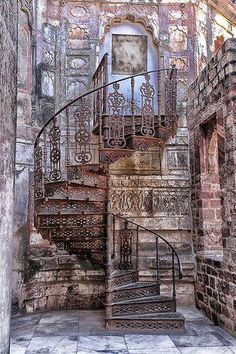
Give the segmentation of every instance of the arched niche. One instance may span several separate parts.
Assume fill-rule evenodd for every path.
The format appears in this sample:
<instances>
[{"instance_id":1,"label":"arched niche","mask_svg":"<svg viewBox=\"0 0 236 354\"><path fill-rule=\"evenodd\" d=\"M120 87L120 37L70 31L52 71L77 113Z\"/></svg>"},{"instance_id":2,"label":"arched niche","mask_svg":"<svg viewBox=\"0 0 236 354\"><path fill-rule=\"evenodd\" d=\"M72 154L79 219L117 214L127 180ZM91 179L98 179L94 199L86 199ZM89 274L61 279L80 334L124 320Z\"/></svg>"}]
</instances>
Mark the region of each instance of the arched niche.
<instances>
[{"instance_id":1,"label":"arched niche","mask_svg":"<svg viewBox=\"0 0 236 354\"><path fill-rule=\"evenodd\" d=\"M98 52L98 61L100 62L105 53L108 53L108 83L137 73L155 70L159 68L159 42L154 38L153 31L146 25L145 25L140 21L131 21L131 19L127 17L119 21L113 20L109 25L105 26L105 32L102 41L100 41ZM129 100L130 92L129 81L122 83L121 88L122 92L127 98ZM144 77L135 78L135 84L136 88L140 88L142 83L143 83ZM152 83L157 87L156 74L152 79ZM138 92L136 92L137 104L140 100ZM123 53L125 53L126 58L123 62ZM133 68L141 68L134 71L132 71ZM118 56L120 60L114 60ZM129 65L129 61L134 64ZM123 68L121 67L124 62ZM116 61L117 65L114 64Z\"/></svg>"}]
</instances>

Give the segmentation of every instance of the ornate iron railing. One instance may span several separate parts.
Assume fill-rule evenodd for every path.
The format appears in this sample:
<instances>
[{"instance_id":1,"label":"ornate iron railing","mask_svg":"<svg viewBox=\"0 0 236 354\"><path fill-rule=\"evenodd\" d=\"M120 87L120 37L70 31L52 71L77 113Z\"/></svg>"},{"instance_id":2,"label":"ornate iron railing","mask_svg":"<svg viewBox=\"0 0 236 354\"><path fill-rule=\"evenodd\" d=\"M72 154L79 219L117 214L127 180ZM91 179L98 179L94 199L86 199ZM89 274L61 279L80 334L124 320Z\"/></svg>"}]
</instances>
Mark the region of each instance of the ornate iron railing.
<instances>
[{"instance_id":1,"label":"ornate iron railing","mask_svg":"<svg viewBox=\"0 0 236 354\"><path fill-rule=\"evenodd\" d=\"M182 279L183 273L181 262L177 252L169 242L163 237L157 233L126 218L120 215L109 213L107 223L108 230L107 247L108 252L107 267L107 276L110 277L118 270L124 271L133 270L140 271L140 262L141 258L140 253L140 247L142 240L141 232L145 232L154 237L155 241L155 249L153 253L155 257L155 265L151 267L155 270L156 283L160 286L162 278L166 280L167 278L171 279L172 285L172 292L173 300L176 300L176 278Z\"/></svg>"},{"instance_id":2,"label":"ornate iron railing","mask_svg":"<svg viewBox=\"0 0 236 354\"><path fill-rule=\"evenodd\" d=\"M98 88L102 86L103 86L103 89L97 91L97 96L94 97L94 112L96 112L99 110L99 106L97 107L99 100L102 100L103 104L103 113L105 113L106 106L107 92L108 76L108 53L105 53L100 62L92 78L93 84L94 89Z\"/></svg>"},{"instance_id":3,"label":"ornate iron railing","mask_svg":"<svg viewBox=\"0 0 236 354\"><path fill-rule=\"evenodd\" d=\"M35 144L35 197L40 198L44 196L44 181L53 181L67 180L68 166L75 165L104 162L101 157L101 149L132 149L130 142L131 137L155 138L162 145L170 136L174 135L177 125L176 99L177 83L177 71L174 67L170 69L155 70L127 77L95 88L91 91L76 98L67 104L51 117L38 134Z\"/></svg>"}]
</instances>

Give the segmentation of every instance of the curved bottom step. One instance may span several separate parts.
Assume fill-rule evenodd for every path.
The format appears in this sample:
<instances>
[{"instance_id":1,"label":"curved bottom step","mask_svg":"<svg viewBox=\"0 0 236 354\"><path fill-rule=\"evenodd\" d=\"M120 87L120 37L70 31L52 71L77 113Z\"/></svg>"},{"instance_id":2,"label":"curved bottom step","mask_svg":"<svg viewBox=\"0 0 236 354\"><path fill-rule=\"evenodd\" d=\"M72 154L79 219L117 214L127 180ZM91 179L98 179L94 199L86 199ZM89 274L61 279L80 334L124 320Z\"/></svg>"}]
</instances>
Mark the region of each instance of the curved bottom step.
<instances>
[{"instance_id":1,"label":"curved bottom step","mask_svg":"<svg viewBox=\"0 0 236 354\"><path fill-rule=\"evenodd\" d=\"M168 313L156 314L126 316L106 317L106 329L113 330L117 332L142 333L150 333L154 334L165 333L165 334L172 333L181 333L185 330L184 321L184 317L180 314L173 312Z\"/></svg>"}]
</instances>

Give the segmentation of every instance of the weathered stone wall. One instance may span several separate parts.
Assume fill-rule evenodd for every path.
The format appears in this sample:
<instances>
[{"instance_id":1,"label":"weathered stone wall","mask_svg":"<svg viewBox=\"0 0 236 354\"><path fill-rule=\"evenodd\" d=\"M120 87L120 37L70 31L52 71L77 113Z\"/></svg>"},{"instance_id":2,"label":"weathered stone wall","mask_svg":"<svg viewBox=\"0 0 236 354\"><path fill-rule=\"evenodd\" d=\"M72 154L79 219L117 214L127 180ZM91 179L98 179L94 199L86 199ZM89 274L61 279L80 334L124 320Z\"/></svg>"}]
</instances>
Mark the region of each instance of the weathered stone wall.
<instances>
[{"instance_id":1,"label":"weathered stone wall","mask_svg":"<svg viewBox=\"0 0 236 354\"><path fill-rule=\"evenodd\" d=\"M171 187L162 186L157 172L149 171L150 179L155 179L156 191L166 188L166 194L178 190L178 192L189 191L189 178L186 166L188 138L186 124L186 107L187 87L194 80L198 68L205 64L205 58L200 62L202 54L199 48L202 40L196 40L201 34L204 38L208 59L214 49L215 30L213 25L216 13L212 10L208 20L209 11L198 17L198 2L168 1L133 2L93 1L53 1L41 0L35 3L34 16L28 2L22 1L19 25L20 58L21 66L28 69L19 71L18 108L17 180L15 210L15 225L14 304L16 310L24 310L27 301L31 301L28 308L33 308L33 295L28 295L31 283L31 290L38 275L40 279L47 278L44 266L34 273L34 277L24 279L24 274L31 274L31 259L44 259L45 266L53 260L47 256L49 246L33 228L33 200L32 185L33 143L36 133L57 109L75 97L91 88L91 78L97 64L99 48L103 42L105 35L112 25L127 20L131 25L136 22L142 25L152 36L166 67L175 63L178 70L178 99L179 125L177 136L166 146L163 163L164 168L164 178L171 182ZM190 232L191 217L186 215L175 218L174 230L167 230L167 236L170 241L176 242L177 247L187 247L188 251L183 250L186 267L185 273L192 287L194 274ZM38 309L47 309L46 291L42 292L42 306L34 306ZM54 303L55 308L63 306L65 290L61 288L61 305L59 299ZM158 225L152 226L164 233L169 218L165 214L165 221L162 226ZM49 278L52 286L58 283L56 277ZM39 247L41 251L38 257L35 256L34 247ZM64 269L58 260L56 270ZM227 34L231 35L231 31L226 20ZM147 178L147 190L153 189ZM53 301L49 300L48 308L53 308ZM36 15L37 21L31 20ZM183 232L177 230L183 227ZM139 186L134 192L139 191ZM23 286L25 280L27 285ZM21 302L25 298L26 302Z\"/></svg>"},{"instance_id":2,"label":"weathered stone wall","mask_svg":"<svg viewBox=\"0 0 236 354\"><path fill-rule=\"evenodd\" d=\"M154 231L165 238L177 251L183 266L184 279L181 282L177 281L177 298L178 304L186 305L194 303L194 296L188 297L189 292L193 294L194 290L193 282L195 274L194 257L192 248L191 233L190 206L190 189L188 167L188 158L186 146L177 145L174 146L169 143L165 147L163 154L157 149L150 149L146 152L136 152L130 157L123 158L110 166L109 194L110 208L113 213L122 215L128 217L128 219ZM152 234L141 229L139 232L140 249L139 253L140 259L139 263L140 275L140 279L144 281L150 281L154 278L156 241ZM169 256L170 250L163 244L159 248L160 265L163 261L170 265L171 259ZM163 289L164 292L171 293L171 281L167 282Z\"/></svg>"},{"instance_id":3,"label":"weathered stone wall","mask_svg":"<svg viewBox=\"0 0 236 354\"><path fill-rule=\"evenodd\" d=\"M17 90L17 129L16 133L17 137L16 144L16 172L14 206L14 217L13 240L14 247L13 262L13 294L12 298L13 306L12 310L13 314L22 310L24 298L24 289L25 273L27 270L27 257L29 250L29 241L30 231L32 227L32 204L30 200L31 196L33 165L33 147L36 129L35 130L32 111L34 106L33 97L33 65L32 60L34 48L32 38L33 14L32 2L18 1L18 67Z\"/></svg>"},{"instance_id":4,"label":"weathered stone wall","mask_svg":"<svg viewBox=\"0 0 236 354\"><path fill-rule=\"evenodd\" d=\"M11 304L11 281L12 259L12 237L13 205L14 175L15 149L16 108L16 84L17 50L17 1L4 1L0 3L0 98L0 119L1 123L0 136L0 152L1 156L0 169L1 176L0 181L0 252L0 340L0 354L6 354L9 352L9 335Z\"/></svg>"},{"instance_id":5,"label":"weathered stone wall","mask_svg":"<svg viewBox=\"0 0 236 354\"><path fill-rule=\"evenodd\" d=\"M235 208L235 180L236 162L235 158L236 144L235 118L236 114L235 105L236 39L230 39L225 42L192 85L189 92L189 104L188 119L190 135L190 150L192 185L193 222L194 230L194 245L197 252L198 270L196 288L197 292L196 305L203 310L212 318L231 331L235 331L235 321L236 317L235 306L235 276L236 272L235 257L235 223L236 219ZM222 262L215 262L212 253L222 257Z\"/></svg>"}]
</instances>

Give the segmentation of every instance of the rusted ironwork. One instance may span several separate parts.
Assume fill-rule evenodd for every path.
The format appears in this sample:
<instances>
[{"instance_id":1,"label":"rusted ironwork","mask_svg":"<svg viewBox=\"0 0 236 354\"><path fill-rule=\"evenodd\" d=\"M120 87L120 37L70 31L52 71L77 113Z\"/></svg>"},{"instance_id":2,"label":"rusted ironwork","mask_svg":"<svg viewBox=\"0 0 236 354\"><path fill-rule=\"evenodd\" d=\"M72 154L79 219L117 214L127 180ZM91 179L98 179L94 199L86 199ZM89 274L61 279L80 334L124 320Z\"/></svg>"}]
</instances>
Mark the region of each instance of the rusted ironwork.
<instances>
[{"instance_id":1,"label":"rusted ironwork","mask_svg":"<svg viewBox=\"0 0 236 354\"><path fill-rule=\"evenodd\" d=\"M149 74L145 74L145 83L142 84L140 89L141 93L141 104L142 122L141 131L142 135L151 136L155 135L154 122L154 106L153 108L155 91L153 86L151 85L150 80L151 78Z\"/></svg>"},{"instance_id":2,"label":"rusted ironwork","mask_svg":"<svg viewBox=\"0 0 236 354\"><path fill-rule=\"evenodd\" d=\"M126 219L124 223L124 227L120 232L120 261L119 268L123 270L127 270L132 269L132 236L133 232L128 227L128 222Z\"/></svg>"},{"instance_id":3,"label":"rusted ironwork","mask_svg":"<svg viewBox=\"0 0 236 354\"><path fill-rule=\"evenodd\" d=\"M81 103L79 109L76 110L74 114L75 124L75 155L74 160L78 163L88 163L90 162L92 158L91 151L91 142L90 119L91 115L90 111L89 106L85 104L83 99L82 98Z\"/></svg>"},{"instance_id":4,"label":"rusted ironwork","mask_svg":"<svg viewBox=\"0 0 236 354\"><path fill-rule=\"evenodd\" d=\"M120 85L116 82L113 86L114 92L109 94L107 99L108 103L109 115L109 125L108 146L110 147L123 148L126 144L126 142L124 134L124 111L125 99L124 95L119 92Z\"/></svg>"},{"instance_id":5,"label":"rusted ironwork","mask_svg":"<svg viewBox=\"0 0 236 354\"><path fill-rule=\"evenodd\" d=\"M174 135L177 123L176 104L176 69L166 70L155 70L131 76L109 83L107 81L107 54L94 76L94 89L78 97L63 107L46 123L37 136L35 144L35 208L36 218L39 222L38 230L48 239L57 242L60 249L65 249L82 257L84 251L88 258L102 251L103 247L99 248L99 252L92 247L93 243L90 238L85 242L81 242L82 234L78 231L79 225L75 224L73 230L65 222L64 213L77 220L82 214L88 221L88 215L103 215L106 211L106 197L101 202L99 188L107 188L107 177L105 172L100 170L102 165L107 172L108 165L123 157L129 157L137 150L156 149L157 152L161 152L164 144L170 136ZM136 263L131 258L139 251L131 252L130 244L132 239L129 229L124 227L121 246L123 257L119 264L122 269L127 269ZM58 223L53 232L49 225L40 226L41 213L57 217ZM77 191L72 191L71 182L83 187L85 192L87 187L94 188L94 192L84 193ZM101 253L96 259L103 260ZM117 267L118 263L114 263L112 267ZM165 88L161 95L161 87ZM54 238L57 233L59 239ZM106 241L100 243L105 246ZM84 233L86 240L88 234ZM148 212L151 212L148 204Z\"/></svg>"},{"instance_id":6,"label":"rusted ironwork","mask_svg":"<svg viewBox=\"0 0 236 354\"><path fill-rule=\"evenodd\" d=\"M42 153L42 149L40 146L36 145L34 153L35 165L34 177L35 183L34 189L35 193L35 199L43 197L43 173L42 166L43 162L42 157L43 157Z\"/></svg>"},{"instance_id":7,"label":"rusted ironwork","mask_svg":"<svg viewBox=\"0 0 236 354\"><path fill-rule=\"evenodd\" d=\"M49 178L51 181L55 181L60 180L61 176L61 153L60 146L61 130L57 124L57 119L55 118L53 122L53 126L50 131L49 133L50 145L50 173Z\"/></svg>"}]
</instances>

